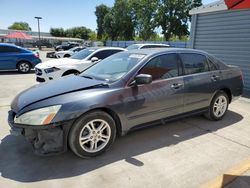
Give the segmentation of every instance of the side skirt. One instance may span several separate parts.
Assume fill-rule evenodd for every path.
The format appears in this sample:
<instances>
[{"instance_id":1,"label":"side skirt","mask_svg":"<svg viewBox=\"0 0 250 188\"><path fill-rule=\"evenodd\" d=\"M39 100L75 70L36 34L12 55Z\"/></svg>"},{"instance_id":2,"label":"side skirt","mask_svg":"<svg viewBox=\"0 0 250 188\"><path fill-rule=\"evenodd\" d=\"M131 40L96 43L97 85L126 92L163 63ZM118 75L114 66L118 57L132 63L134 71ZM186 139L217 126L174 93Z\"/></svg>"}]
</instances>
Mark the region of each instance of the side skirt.
<instances>
[{"instance_id":1,"label":"side skirt","mask_svg":"<svg viewBox=\"0 0 250 188\"><path fill-rule=\"evenodd\" d=\"M204 108L197 110L181 114L177 115L162 119L150 122L144 124L140 124L133 127L129 130L125 132L122 133L122 135L124 135L130 132L141 129L148 127L159 125L166 124L164 123L169 122L181 119L187 117L198 115L204 114L204 113L208 111L208 108Z\"/></svg>"}]
</instances>

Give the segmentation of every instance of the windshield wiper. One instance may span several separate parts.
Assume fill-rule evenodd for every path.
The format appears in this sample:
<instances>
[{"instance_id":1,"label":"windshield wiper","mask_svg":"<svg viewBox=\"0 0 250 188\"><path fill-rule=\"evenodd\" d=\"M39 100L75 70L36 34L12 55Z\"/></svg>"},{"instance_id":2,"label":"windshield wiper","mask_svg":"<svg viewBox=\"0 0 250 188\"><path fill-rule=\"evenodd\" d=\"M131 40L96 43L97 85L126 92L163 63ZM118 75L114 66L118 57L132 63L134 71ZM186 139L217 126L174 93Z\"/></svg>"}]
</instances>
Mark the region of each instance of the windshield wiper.
<instances>
[{"instance_id":1,"label":"windshield wiper","mask_svg":"<svg viewBox=\"0 0 250 188\"><path fill-rule=\"evenodd\" d=\"M82 77L89 79L93 79L93 77L86 75L82 75Z\"/></svg>"}]
</instances>

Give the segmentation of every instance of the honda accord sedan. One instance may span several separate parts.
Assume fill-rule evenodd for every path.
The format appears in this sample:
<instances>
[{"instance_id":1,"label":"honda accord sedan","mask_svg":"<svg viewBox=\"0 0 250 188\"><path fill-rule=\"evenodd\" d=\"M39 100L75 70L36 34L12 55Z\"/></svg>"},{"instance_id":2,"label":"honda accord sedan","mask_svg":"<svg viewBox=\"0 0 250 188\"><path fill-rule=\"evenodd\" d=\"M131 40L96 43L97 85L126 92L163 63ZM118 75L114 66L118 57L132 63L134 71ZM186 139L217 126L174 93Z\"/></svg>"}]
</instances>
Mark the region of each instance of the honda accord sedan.
<instances>
[{"instance_id":1,"label":"honda accord sedan","mask_svg":"<svg viewBox=\"0 0 250 188\"><path fill-rule=\"evenodd\" d=\"M64 152L69 148L77 155L81 157L91 157L99 155L109 149L117 136L145 125L153 124L159 120L165 120L197 114L204 114L208 119L216 121L222 119L226 112L230 103L242 94L243 86L243 79L241 71L237 67L225 65L214 57L202 51L187 49L151 49L124 51L111 56L92 66L77 76L73 75L47 83L36 85L20 93L12 102L8 120L13 135L23 135L33 146L35 153L42 155Z\"/></svg>"}]
</instances>

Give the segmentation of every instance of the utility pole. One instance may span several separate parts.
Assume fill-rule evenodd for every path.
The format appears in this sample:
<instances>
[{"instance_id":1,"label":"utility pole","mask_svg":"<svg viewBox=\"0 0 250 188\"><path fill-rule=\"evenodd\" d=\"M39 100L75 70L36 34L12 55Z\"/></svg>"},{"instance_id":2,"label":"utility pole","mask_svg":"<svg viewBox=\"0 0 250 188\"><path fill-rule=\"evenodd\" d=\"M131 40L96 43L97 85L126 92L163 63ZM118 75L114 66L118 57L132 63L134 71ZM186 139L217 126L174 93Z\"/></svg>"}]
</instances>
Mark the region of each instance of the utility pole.
<instances>
[{"instance_id":1,"label":"utility pole","mask_svg":"<svg viewBox=\"0 0 250 188\"><path fill-rule=\"evenodd\" d=\"M38 40L39 44L39 50L41 50L41 44L40 31L40 19L42 19L42 17L35 17L33 18L37 19L38 23L38 30L39 42Z\"/></svg>"}]
</instances>

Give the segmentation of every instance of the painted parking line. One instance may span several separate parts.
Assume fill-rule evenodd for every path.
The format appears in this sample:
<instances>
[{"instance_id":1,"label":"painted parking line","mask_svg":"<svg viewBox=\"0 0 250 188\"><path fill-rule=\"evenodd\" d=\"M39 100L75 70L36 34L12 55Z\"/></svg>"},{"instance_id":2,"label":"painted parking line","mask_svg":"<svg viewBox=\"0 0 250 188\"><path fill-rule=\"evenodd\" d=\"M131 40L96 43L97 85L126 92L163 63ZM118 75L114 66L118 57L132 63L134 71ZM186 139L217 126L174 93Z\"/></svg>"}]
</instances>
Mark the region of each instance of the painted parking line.
<instances>
[{"instance_id":1,"label":"painted parking line","mask_svg":"<svg viewBox=\"0 0 250 188\"><path fill-rule=\"evenodd\" d=\"M0 108L9 107L11 105L0 105Z\"/></svg>"},{"instance_id":2,"label":"painted parking line","mask_svg":"<svg viewBox=\"0 0 250 188\"><path fill-rule=\"evenodd\" d=\"M234 167L225 173L221 175L217 176L217 177L201 186L203 188L219 188L223 187L228 184L232 182L235 179L247 171L250 170L250 159L247 160Z\"/></svg>"}]
</instances>

